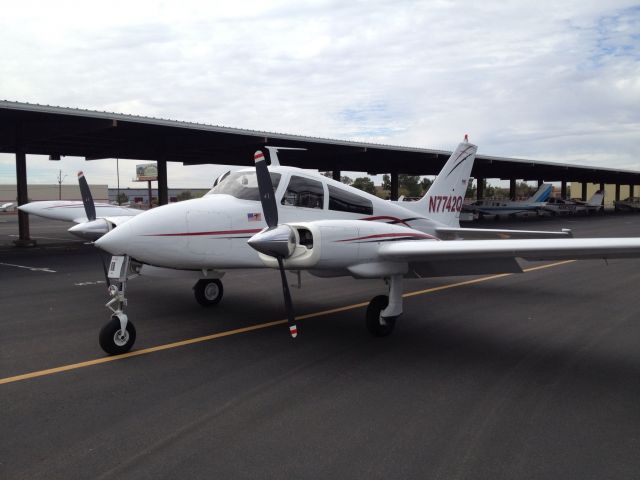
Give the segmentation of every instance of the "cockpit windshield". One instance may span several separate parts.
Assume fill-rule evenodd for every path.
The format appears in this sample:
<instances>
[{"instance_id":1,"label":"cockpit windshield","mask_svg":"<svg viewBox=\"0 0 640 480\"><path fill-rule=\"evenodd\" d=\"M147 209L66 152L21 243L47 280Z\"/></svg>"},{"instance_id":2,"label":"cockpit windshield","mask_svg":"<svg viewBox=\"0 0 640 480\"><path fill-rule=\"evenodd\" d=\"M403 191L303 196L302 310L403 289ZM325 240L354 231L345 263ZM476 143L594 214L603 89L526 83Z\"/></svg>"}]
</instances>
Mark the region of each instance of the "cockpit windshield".
<instances>
[{"instance_id":1,"label":"cockpit windshield","mask_svg":"<svg viewBox=\"0 0 640 480\"><path fill-rule=\"evenodd\" d=\"M210 190L206 195L219 194L227 194L239 199L260 201L260 199L256 175L255 171L238 171L229 174ZM277 173L270 172L270 175L274 190L278 187L281 175Z\"/></svg>"}]
</instances>

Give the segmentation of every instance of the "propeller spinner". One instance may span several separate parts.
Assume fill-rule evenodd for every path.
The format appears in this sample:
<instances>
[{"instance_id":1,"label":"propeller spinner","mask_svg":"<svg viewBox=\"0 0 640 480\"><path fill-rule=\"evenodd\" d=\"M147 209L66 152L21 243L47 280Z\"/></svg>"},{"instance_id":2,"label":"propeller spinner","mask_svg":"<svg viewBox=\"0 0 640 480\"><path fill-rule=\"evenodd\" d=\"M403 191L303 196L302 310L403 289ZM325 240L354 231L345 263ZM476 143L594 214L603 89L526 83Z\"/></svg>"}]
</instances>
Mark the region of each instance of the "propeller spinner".
<instances>
[{"instance_id":1,"label":"propeller spinner","mask_svg":"<svg viewBox=\"0 0 640 480\"><path fill-rule=\"evenodd\" d=\"M291 255L295 248L295 234L289 225L278 225L278 213L273 186L264 155L261 151L256 151L254 158L259 192L264 215L268 228L252 236L248 241L249 246L264 254L275 257L278 263L281 276L284 299L290 333L293 338L297 338L297 327L295 323L295 316L283 261Z\"/></svg>"}]
</instances>

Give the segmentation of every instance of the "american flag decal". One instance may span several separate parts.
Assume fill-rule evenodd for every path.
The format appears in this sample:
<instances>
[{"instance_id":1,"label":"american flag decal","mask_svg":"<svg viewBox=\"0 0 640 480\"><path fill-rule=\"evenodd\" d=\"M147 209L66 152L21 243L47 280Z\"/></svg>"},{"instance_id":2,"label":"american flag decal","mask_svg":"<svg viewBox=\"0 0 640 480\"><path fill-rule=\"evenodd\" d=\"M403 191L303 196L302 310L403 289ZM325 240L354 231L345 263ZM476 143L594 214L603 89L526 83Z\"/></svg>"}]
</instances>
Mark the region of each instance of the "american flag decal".
<instances>
[{"instance_id":1,"label":"american flag decal","mask_svg":"<svg viewBox=\"0 0 640 480\"><path fill-rule=\"evenodd\" d=\"M249 222L256 221L261 221L262 219L262 214L260 213L248 213L247 216L248 216L248 220Z\"/></svg>"}]
</instances>

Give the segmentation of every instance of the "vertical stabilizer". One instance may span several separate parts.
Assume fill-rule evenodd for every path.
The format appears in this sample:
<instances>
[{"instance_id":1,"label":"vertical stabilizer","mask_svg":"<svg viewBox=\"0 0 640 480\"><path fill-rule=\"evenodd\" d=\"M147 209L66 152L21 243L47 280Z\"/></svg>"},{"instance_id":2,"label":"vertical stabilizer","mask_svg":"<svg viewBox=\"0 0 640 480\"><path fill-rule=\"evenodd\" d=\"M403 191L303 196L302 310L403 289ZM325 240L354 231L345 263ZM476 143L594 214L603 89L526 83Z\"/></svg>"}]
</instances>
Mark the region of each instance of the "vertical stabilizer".
<instances>
[{"instance_id":1,"label":"vertical stabilizer","mask_svg":"<svg viewBox=\"0 0 640 480\"><path fill-rule=\"evenodd\" d=\"M552 193L553 185L544 182L529 200L531 203L538 202L543 202L547 201L551 194Z\"/></svg>"},{"instance_id":2,"label":"vertical stabilizer","mask_svg":"<svg viewBox=\"0 0 640 480\"><path fill-rule=\"evenodd\" d=\"M598 190L600 191L595 192L592 197L591 197L587 203L588 206L598 206L602 205L604 197L604 191Z\"/></svg>"},{"instance_id":3,"label":"vertical stabilizer","mask_svg":"<svg viewBox=\"0 0 640 480\"><path fill-rule=\"evenodd\" d=\"M459 144L444 166L440 173L436 178L426 194L422 199L416 202L407 202L401 206L423 214L427 217L438 222L451 227L459 227L459 218L478 146L468 143L465 135L465 141Z\"/></svg>"}]
</instances>

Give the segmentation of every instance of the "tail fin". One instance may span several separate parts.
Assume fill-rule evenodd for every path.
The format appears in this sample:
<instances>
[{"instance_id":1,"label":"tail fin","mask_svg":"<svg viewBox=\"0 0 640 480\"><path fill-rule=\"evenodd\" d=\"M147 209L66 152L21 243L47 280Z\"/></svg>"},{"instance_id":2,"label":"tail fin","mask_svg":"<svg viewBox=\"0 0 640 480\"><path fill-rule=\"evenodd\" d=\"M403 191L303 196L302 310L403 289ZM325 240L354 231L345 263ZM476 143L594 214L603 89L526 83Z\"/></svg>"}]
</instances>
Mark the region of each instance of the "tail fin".
<instances>
[{"instance_id":1,"label":"tail fin","mask_svg":"<svg viewBox=\"0 0 640 480\"><path fill-rule=\"evenodd\" d=\"M408 202L402 206L417 212L424 213L430 219L451 227L459 227L459 217L467 188L477 149L477 146L468 142L465 135L465 141L461 142L446 163L423 198L416 202Z\"/></svg>"},{"instance_id":2,"label":"tail fin","mask_svg":"<svg viewBox=\"0 0 640 480\"><path fill-rule=\"evenodd\" d=\"M599 206L602 204L604 197L604 191L598 190L600 191L595 192L592 197L591 197L587 203L588 206Z\"/></svg>"},{"instance_id":3,"label":"tail fin","mask_svg":"<svg viewBox=\"0 0 640 480\"><path fill-rule=\"evenodd\" d=\"M530 197L529 201L533 203L534 202L543 202L547 201L552 192L553 186L552 184L543 183L535 193Z\"/></svg>"}]
</instances>

